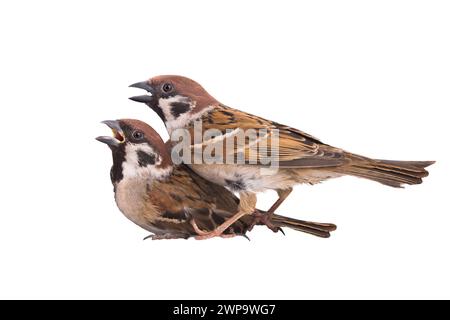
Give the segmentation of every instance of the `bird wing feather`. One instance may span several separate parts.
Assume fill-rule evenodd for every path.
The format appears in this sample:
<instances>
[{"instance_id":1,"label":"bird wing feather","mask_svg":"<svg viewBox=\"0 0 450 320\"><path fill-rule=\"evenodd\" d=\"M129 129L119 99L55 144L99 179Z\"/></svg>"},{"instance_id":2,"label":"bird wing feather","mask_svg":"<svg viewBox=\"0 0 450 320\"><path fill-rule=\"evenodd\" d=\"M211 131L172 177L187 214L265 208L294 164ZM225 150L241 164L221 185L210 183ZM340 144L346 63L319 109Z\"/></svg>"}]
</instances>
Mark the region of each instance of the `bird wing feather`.
<instances>
[{"instance_id":1,"label":"bird wing feather","mask_svg":"<svg viewBox=\"0 0 450 320\"><path fill-rule=\"evenodd\" d=\"M220 105L202 116L202 135L208 130L213 129L222 135L210 139L202 140L201 144L196 144L194 138L196 128L193 124L188 128L191 134L192 154L196 151L204 151L206 147L221 143L224 156L232 156L235 160L240 157L244 159L246 164L255 164L262 165L270 163L274 156L271 152L273 139L278 133L278 148L274 145L274 149L278 154L279 167L288 168L307 168L339 166L349 162L343 150L326 145L316 138L297 129L268 120L234 109ZM252 140L244 137L252 131L256 139ZM239 135L244 136L240 143L231 143L237 140ZM231 139L230 145L232 149L227 148L227 142Z\"/></svg>"},{"instance_id":2,"label":"bird wing feather","mask_svg":"<svg viewBox=\"0 0 450 320\"><path fill-rule=\"evenodd\" d=\"M190 223L191 218L195 220L199 228L206 231L211 231L230 217L238 210L239 199L234 195L223 187L207 181L199 176L185 165L180 165L175 167L170 177L164 181L156 181L152 183L147 195L152 203L158 208L159 215L153 223L154 226L163 230L171 230L172 232L183 233L194 235L195 233ZM235 223L232 228L225 233L243 234L249 223L248 220Z\"/></svg>"}]
</instances>

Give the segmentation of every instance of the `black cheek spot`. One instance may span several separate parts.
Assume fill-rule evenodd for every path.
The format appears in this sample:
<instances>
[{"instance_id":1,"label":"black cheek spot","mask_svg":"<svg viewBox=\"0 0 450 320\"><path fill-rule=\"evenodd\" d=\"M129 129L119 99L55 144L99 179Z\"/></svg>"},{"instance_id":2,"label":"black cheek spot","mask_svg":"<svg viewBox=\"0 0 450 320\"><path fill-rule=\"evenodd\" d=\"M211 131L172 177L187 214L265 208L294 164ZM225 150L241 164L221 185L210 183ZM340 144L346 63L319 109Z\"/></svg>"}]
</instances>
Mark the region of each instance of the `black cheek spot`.
<instances>
[{"instance_id":1,"label":"black cheek spot","mask_svg":"<svg viewBox=\"0 0 450 320\"><path fill-rule=\"evenodd\" d=\"M235 180L231 180L225 179L225 182L228 188L235 192L238 192L246 190L246 186L243 180L241 179Z\"/></svg>"},{"instance_id":2,"label":"black cheek spot","mask_svg":"<svg viewBox=\"0 0 450 320\"><path fill-rule=\"evenodd\" d=\"M154 165L156 161L156 157L155 154L150 154L145 152L141 150L137 151L138 158L138 162L141 167L144 167L148 165Z\"/></svg>"},{"instance_id":3,"label":"black cheek spot","mask_svg":"<svg viewBox=\"0 0 450 320\"><path fill-rule=\"evenodd\" d=\"M190 109L190 105L189 103L179 102L172 102L171 105L171 114L175 117L173 118L178 118L180 115L185 113L189 111Z\"/></svg>"}]
</instances>

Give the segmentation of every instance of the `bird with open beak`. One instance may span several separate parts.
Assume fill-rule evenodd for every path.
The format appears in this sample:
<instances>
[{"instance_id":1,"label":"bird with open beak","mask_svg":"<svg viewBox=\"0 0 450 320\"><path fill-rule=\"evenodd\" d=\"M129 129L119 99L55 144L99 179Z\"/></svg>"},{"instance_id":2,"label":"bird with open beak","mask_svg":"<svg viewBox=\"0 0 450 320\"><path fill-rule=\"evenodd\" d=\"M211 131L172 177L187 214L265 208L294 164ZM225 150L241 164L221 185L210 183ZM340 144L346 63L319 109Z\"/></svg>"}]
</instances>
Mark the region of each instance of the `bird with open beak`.
<instances>
[{"instance_id":1,"label":"bird with open beak","mask_svg":"<svg viewBox=\"0 0 450 320\"><path fill-rule=\"evenodd\" d=\"M112 129L112 136L100 136L95 139L108 145L112 151L113 163L110 174L114 189L116 202L119 208L126 217L139 226L154 234L149 237L153 239L170 239L195 237L199 239L205 239L203 233L213 231L233 216L239 209L239 199L226 189L202 178L185 165L174 165L171 159L168 148L157 133L147 124L138 120L123 119L103 122ZM326 238L336 229L336 225L303 221L281 216L275 215L272 222L275 231L285 227ZM235 221L220 234L224 237L243 236L256 225L264 224L264 212L256 210L254 214Z\"/></svg>"},{"instance_id":2,"label":"bird with open beak","mask_svg":"<svg viewBox=\"0 0 450 320\"><path fill-rule=\"evenodd\" d=\"M220 141L228 141L235 138L240 132L263 130L264 134L257 137L256 144L262 144L276 136L278 144L276 152L278 156L278 169L275 174L263 174L261 169L267 166L267 153L258 148L255 155L253 151L255 141L245 141L242 147L225 150L227 154L232 153L236 157L243 157L245 162L236 164L222 163L189 163L190 168L206 179L226 187L240 194L241 203L239 212L213 231L204 233L204 237L213 237L221 234L226 228L245 215L253 213L256 203L256 193L275 189L280 197L268 211L269 224L274 213L291 192L294 185L302 183L314 184L332 178L349 175L372 180L391 187L400 187L406 184L410 185L419 184L429 173L424 169L435 161L398 161L373 159L348 152L323 143L318 139L300 130L229 107L221 103L208 93L200 84L186 77L170 75L154 77L146 81L136 83L130 86L146 90L150 94L132 97L131 100L147 104L163 121L170 135L180 128L189 130L194 137L196 124L200 121L202 133L211 130L220 133L211 138L192 143L192 153L200 147L206 149ZM233 142L224 144L234 146Z\"/></svg>"}]
</instances>

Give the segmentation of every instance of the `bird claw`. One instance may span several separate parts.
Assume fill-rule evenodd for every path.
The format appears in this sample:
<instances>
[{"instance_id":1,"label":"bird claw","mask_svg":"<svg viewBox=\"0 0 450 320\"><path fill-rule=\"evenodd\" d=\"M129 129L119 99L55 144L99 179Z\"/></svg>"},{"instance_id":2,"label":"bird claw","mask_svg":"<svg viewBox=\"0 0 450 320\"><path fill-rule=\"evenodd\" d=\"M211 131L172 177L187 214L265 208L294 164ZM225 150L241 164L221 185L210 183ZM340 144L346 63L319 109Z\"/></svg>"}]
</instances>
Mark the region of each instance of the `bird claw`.
<instances>
[{"instance_id":1,"label":"bird claw","mask_svg":"<svg viewBox=\"0 0 450 320\"><path fill-rule=\"evenodd\" d=\"M146 237L143 239L144 241L148 239L155 240L160 240L179 239L188 239L189 237L188 235L184 234L175 234L167 233L165 234L156 234L150 235Z\"/></svg>"},{"instance_id":2,"label":"bird claw","mask_svg":"<svg viewBox=\"0 0 450 320\"><path fill-rule=\"evenodd\" d=\"M245 238L249 241L250 241L250 238L245 234L220 234L214 231L209 232L205 233L207 234L195 236L195 239L198 240L204 240L216 237L227 238L233 238L237 236L241 236Z\"/></svg>"},{"instance_id":3,"label":"bird claw","mask_svg":"<svg viewBox=\"0 0 450 320\"><path fill-rule=\"evenodd\" d=\"M196 240L205 240L220 236L220 237L225 238L229 238L235 236L233 235L225 235L221 233L223 232L219 232L215 230L214 231L208 232L201 231L201 234L200 234L196 236L195 237Z\"/></svg>"},{"instance_id":4,"label":"bird claw","mask_svg":"<svg viewBox=\"0 0 450 320\"><path fill-rule=\"evenodd\" d=\"M246 239L250 241L250 238L245 234L234 234L236 233L230 234L223 234L222 231L216 229L212 231L207 232L200 229L196 223L194 219L193 218L190 222L194 229L194 231L198 234L195 237L196 240L204 240L209 239L215 237L228 238L232 238L240 235L241 236L245 237Z\"/></svg>"},{"instance_id":5,"label":"bird claw","mask_svg":"<svg viewBox=\"0 0 450 320\"><path fill-rule=\"evenodd\" d=\"M284 230L280 227L276 226L271 222L271 218L269 214L270 213L264 213L257 211L251 215L254 219L248 229L248 231L251 231L255 225L264 225L276 234L279 230L284 236L285 234Z\"/></svg>"}]
</instances>

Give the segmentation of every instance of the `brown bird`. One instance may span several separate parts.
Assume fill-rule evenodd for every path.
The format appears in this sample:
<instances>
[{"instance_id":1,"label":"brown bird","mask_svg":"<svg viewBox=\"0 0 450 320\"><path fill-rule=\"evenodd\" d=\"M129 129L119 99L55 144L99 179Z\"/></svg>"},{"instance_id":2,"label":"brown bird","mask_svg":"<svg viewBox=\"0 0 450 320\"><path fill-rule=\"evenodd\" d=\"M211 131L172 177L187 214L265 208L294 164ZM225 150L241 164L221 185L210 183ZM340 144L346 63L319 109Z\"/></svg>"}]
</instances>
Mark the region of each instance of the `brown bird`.
<instances>
[{"instance_id":1,"label":"brown bird","mask_svg":"<svg viewBox=\"0 0 450 320\"><path fill-rule=\"evenodd\" d=\"M113 159L113 164L110 175L114 188L116 202L119 208L126 217L139 226L153 233L152 239L162 239L187 238L206 232L211 232L230 218L239 210L239 199L223 187L207 181L195 173L185 165L174 166L167 147L159 136L149 125L137 120L125 119L114 121L103 121L113 130L113 136L102 136L95 139L106 144L111 148ZM286 227L305 232L321 237L329 237L329 232L336 229L336 225L310 222L274 215L271 222L277 228ZM222 236L227 237L238 235L244 236L255 224L264 224L263 211L257 210L254 215L244 217L234 222L223 231Z\"/></svg>"},{"instance_id":2,"label":"brown bird","mask_svg":"<svg viewBox=\"0 0 450 320\"><path fill-rule=\"evenodd\" d=\"M191 153L213 148L220 142L228 142L244 131L262 132L253 140L247 139L238 147L234 146L230 149L224 149L223 154L245 161L238 163L217 163L193 162L189 163L190 168L206 179L240 193L241 202L240 211L213 232L203 233L203 237L211 237L219 235L232 223L241 217L252 212L256 204L256 193L271 189L277 191L279 198L268 211L268 220L291 192L294 185L301 183L314 184L330 178L348 175L369 179L393 187L400 187L405 184L420 184L429 173L424 169L435 161L397 161L372 159L345 151L323 143L318 139L297 129L225 106L213 97L198 83L183 76L157 76L145 81L130 85L148 91L151 95L134 96L131 100L145 103L160 116L171 136L181 129L187 129L191 137ZM271 141L279 142L275 152L277 156L279 169L276 174L263 174L261 168L268 167L267 160L270 155L267 151L267 146L272 146ZM206 133L212 129L216 134L198 142L193 139L199 121L201 133ZM258 148L265 144L266 148Z\"/></svg>"}]
</instances>

